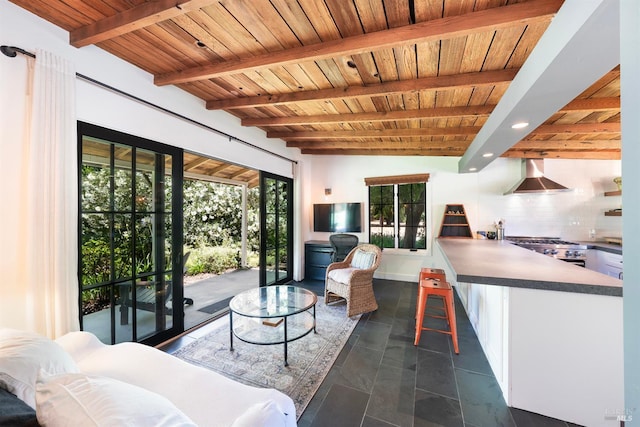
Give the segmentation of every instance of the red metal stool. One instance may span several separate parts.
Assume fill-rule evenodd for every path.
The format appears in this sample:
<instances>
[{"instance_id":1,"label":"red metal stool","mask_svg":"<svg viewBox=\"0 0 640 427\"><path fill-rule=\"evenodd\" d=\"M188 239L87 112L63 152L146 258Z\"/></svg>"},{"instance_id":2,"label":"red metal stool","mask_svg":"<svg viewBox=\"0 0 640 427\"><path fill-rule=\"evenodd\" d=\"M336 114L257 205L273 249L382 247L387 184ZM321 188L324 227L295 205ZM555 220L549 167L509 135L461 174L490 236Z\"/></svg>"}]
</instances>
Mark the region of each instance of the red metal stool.
<instances>
[{"instance_id":1,"label":"red metal stool","mask_svg":"<svg viewBox=\"0 0 640 427\"><path fill-rule=\"evenodd\" d=\"M446 275L444 269L434 268L425 267L421 268L419 276L418 286L423 279L434 279L439 281L446 282ZM415 319L418 315L418 304L416 304L416 310Z\"/></svg>"},{"instance_id":2,"label":"red metal stool","mask_svg":"<svg viewBox=\"0 0 640 427\"><path fill-rule=\"evenodd\" d=\"M446 281L446 275L443 269L425 267L420 270L419 282L425 279L434 279L442 281Z\"/></svg>"},{"instance_id":3,"label":"red metal stool","mask_svg":"<svg viewBox=\"0 0 640 427\"><path fill-rule=\"evenodd\" d=\"M448 282L431 279L422 279L419 284L419 290L417 306L417 310L414 345L418 345L422 330L428 330L451 335L455 353L459 355L455 311L454 304L453 289ZM425 314L428 296L437 295L442 297L444 302L444 316ZM446 319L449 326L448 331L424 327L423 322L425 316L437 318Z\"/></svg>"}]
</instances>

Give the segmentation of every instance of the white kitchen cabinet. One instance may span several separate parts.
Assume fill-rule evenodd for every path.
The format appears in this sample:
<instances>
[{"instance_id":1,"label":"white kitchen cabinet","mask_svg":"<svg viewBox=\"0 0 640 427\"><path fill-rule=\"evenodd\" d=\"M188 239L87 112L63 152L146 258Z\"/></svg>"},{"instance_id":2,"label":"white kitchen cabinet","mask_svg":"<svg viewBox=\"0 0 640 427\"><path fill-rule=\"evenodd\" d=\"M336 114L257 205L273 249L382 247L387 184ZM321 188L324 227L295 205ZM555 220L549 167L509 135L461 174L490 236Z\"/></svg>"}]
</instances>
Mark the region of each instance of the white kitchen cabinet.
<instances>
[{"instance_id":1,"label":"white kitchen cabinet","mask_svg":"<svg viewBox=\"0 0 640 427\"><path fill-rule=\"evenodd\" d=\"M587 250L586 268L613 277L620 279L623 279L623 255L612 253L596 249Z\"/></svg>"}]
</instances>

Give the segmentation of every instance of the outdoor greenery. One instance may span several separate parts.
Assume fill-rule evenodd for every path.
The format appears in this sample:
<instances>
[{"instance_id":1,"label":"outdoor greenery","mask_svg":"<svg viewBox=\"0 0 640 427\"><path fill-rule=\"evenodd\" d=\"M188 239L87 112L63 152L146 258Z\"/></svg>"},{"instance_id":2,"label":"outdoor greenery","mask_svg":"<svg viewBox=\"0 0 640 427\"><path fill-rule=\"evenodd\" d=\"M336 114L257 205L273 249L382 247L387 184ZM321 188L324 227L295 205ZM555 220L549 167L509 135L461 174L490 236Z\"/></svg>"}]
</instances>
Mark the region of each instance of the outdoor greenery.
<instances>
[{"instance_id":1,"label":"outdoor greenery","mask_svg":"<svg viewBox=\"0 0 640 427\"><path fill-rule=\"evenodd\" d=\"M82 235L81 256L84 312L109 304L111 287L101 285L116 279L134 278L152 274L154 270L153 257L154 227L163 226L165 230L165 262L169 267L171 256L171 215L156 216L156 208L170 213L171 189L171 177L167 175L161 188L153 188L153 171L138 171L132 184L131 170L123 168L115 168L112 176L108 167L83 165L81 171ZM185 179L183 190L184 252L190 252L186 274L220 273L240 266L242 214L242 188L232 185ZM248 260L250 265L258 266L257 253L259 249L259 196L258 187L247 191L247 248L250 253ZM164 206L155 206L153 201L158 199L165 198ZM135 185L135 198L132 198L132 185ZM164 224L154 223L162 217Z\"/></svg>"}]
</instances>

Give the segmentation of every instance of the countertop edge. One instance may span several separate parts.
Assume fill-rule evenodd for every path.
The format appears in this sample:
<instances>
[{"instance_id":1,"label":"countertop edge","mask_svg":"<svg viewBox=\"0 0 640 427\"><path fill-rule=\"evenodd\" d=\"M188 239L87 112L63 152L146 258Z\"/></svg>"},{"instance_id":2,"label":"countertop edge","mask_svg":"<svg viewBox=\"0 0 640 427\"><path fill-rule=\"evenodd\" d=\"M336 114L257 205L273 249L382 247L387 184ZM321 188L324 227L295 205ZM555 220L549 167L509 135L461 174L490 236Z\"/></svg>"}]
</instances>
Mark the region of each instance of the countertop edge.
<instances>
[{"instance_id":1,"label":"countertop edge","mask_svg":"<svg viewBox=\"0 0 640 427\"><path fill-rule=\"evenodd\" d=\"M588 283L576 283L568 281L560 281L538 280L534 277L528 278L517 277L515 273L510 276L496 277L489 274L473 274L473 272L467 272L459 274L449 257L445 248L444 248L437 239L437 246L440 250L446 263L455 275L456 282L483 284L517 288L533 289L597 295L619 297L623 297L623 287L606 284ZM596 245L596 242L590 242L590 244ZM470 240L468 244L474 244ZM466 266L468 271L468 265L464 265Z\"/></svg>"}]
</instances>

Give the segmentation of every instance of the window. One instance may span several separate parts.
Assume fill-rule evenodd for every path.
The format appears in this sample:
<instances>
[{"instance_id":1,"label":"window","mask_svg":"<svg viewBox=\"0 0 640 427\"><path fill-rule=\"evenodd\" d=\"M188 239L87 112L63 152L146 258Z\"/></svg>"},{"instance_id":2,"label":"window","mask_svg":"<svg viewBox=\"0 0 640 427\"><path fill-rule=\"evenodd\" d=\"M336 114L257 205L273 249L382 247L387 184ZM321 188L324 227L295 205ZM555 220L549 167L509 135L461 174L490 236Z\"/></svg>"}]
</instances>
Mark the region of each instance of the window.
<instances>
[{"instance_id":1,"label":"window","mask_svg":"<svg viewBox=\"0 0 640 427\"><path fill-rule=\"evenodd\" d=\"M369 242L383 248L420 249L426 249L427 234L426 223L426 184L429 174L393 177L371 178L364 179L369 188Z\"/></svg>"}]
</instances>

